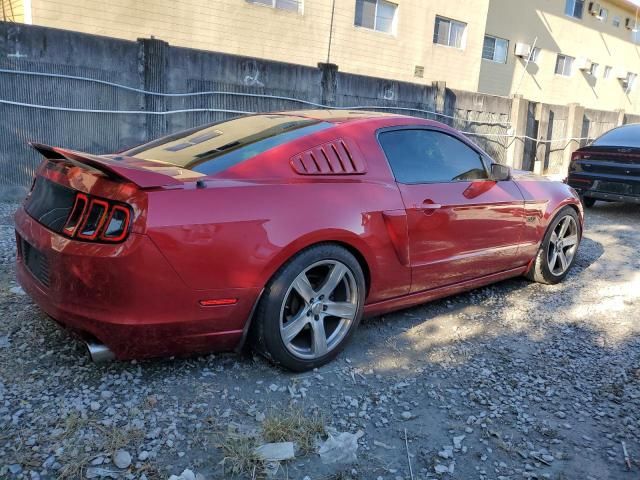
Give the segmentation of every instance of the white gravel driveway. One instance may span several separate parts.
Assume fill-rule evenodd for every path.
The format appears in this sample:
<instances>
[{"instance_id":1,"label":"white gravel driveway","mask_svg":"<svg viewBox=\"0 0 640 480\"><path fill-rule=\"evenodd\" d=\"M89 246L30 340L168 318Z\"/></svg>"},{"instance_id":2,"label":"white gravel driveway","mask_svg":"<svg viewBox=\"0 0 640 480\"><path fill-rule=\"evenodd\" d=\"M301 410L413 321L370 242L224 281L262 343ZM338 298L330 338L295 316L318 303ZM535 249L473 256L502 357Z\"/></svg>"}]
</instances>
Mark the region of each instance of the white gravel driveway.
<instances>
[{"instance_id":1,"label":"white gravel driveway","mask_svg":"<svg viewBox=\"0 0 640 480\"><path fill-rule=\"evenodd\" d=\"M80 345L46 318L27 297L16 292L13 270L14 240L11 213L15 205L0 206L0 478L165 478L189 469L205 479L228 478L237 458L230 454L247 437L260 444L264 421L302 409L307 417L322 416L325 426L344 433L362 431L355 464L323 464L313 448L274 468L276 478L342 479L479 478L628 479L640 477L640 206L599 203L587 213L587 225L576 266L562 285L548 287L518 279L364 322L344 354L318 371L296 376L277 369L256 357L227 354L199 358L93 365ZM238 475L242 479L264 474L259 466ZM626 446L632 473L626 470L622 441Z\"/></svg>"}]
</instances>

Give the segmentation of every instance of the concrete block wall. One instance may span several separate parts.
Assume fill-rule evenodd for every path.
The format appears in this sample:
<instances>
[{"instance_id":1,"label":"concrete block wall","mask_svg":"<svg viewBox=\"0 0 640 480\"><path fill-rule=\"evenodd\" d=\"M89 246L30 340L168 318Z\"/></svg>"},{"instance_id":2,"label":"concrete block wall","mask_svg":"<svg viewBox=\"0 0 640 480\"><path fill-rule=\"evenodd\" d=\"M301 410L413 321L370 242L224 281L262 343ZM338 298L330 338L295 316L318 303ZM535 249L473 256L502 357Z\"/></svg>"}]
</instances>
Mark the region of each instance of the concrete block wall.
<instances>
[{"instance_id":1,"label":"concrete block wall","mask_svg":"<svg viewBox=\"0 0 640 480\"><path fill-rule=\"evenodd\" d=\"M534 103L520 96L509 98L451 89L441 80L428 85L397 81L342 72L336 64L319 64L315 67L173 46L159 39L123 40L49 28L0 22L0 70L0 119L0 188L27 187L41 157L26 144L31 140L100 154L117 151L162 135L247 112L305 109L320 105L343 107L357 106L436 119L463 131L498 161L519 168L525 167L540 173L560 174L565 171L572 151L579 146L580 141L566 141L567 137L594 137L611 126L640 120L622 111L608 112L586 109L577 104L566 106ZM144 91L164 93L210 93L179 96L148 95Z\"/></svg>"}]
</instances>

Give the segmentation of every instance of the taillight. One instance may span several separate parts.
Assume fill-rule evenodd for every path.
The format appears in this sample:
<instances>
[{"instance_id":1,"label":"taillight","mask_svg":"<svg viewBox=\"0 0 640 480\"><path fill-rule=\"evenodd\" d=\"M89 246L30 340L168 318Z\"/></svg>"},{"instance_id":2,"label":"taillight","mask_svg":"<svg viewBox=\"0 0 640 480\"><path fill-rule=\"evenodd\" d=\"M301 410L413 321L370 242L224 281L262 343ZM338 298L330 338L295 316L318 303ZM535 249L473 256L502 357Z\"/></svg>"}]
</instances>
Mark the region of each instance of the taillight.
<instances>
[{"instance_id":1,"label":"taillight","mask_svg":"<svg viewBox=\"0 0 640 480\"><path fill-rule=\"evenodd\" d=\"M101 235L100 234L100 239L113 242L117 242L122 240L127 236L130 219L130 210L126 207L115 205L112 209Z\"/></svg>"},{"instance_id":2,"label":"taillight","mask_svg":"<svg viewBox=\"0 0 640 480\"><path fill-rule=\"evenodd\" d=\"M78 191L71 211L63 228L63 233L70 237L88 241L119 242L125 239L129 230L131 216L129 206L91 197Z\"/></svg>"},{"instance_id":3,"label":"taillight","mask_svg":"<svg viewBox=\"0 0 640 480\"><path fill-rule=\"evenodd\" d=\"M569 172L574 172L576 168L575 163L576 161L580 160L584 157L583 156L582 152L576 151L572 153L571 160L569 163L569 169L568 167Z\"/></svg>"},{"instance_id":4,"label":"taillight","mask_svg":"<svg viewBox=\"0 0 640 480\"><path fill-rule=\"evenodd\" d=\"M92 199L89 205L88 212L85 216L83 221L76 235L79 238L87 240L94 240L105 222L109 205L106 201L96 199Z\"/></svg>"},{"instance_id":5,"label":"taillight","mask_svg":"<svg viewBox=\"0 0 640 480\"><path fill-rule=\"evenodd\" d=\"M69 236L73 236L85 213L86 209L88 205L88 199L86 195L82 193L77 193L72 210L63 228L63 232Z\"/></svg>"}]
</instances>

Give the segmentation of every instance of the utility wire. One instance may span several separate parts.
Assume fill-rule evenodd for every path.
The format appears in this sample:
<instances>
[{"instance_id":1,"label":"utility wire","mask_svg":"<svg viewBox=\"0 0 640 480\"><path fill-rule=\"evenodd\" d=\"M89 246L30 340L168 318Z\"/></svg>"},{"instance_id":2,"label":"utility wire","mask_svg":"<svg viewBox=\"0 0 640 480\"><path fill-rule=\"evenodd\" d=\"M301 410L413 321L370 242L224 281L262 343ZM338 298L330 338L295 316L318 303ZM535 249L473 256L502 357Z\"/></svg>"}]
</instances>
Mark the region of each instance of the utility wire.
<instances>
[{"instance_id":1,"label":"utility wire","mask_svg":"<svg viewBox=\"0 0 640 480\"><path fill-rule=\"evenodd\" d=\"M166 93L149 91L112 82L86 77L51 73L4 69L0 69L0 73L60 78L91 82L105 85L147 95L176 98L211 95L222 95L274 99L294 102L319 108L327 108L343 110L372 109L407 111L417 112L463 122L507 127L511 124L507 122L491 122L465 119L429 110L414 108L371 105L372 106L332 106L290 97L274 95L238 92L218 91L206 91L183 93ZM181 113L191 111L210 111L205 109L182 110L169 112L152 112L144 111L136 112L112 111L104 110L99 111L76 109L67 109L71 111L85 111L89 113L145 113L161 115L168 113ZM46 108L33 104L13 102L22 106L30 106L34 108ZM0 100L0 103L12 103L8 100ZM232 111L230 113L249 113ZM67 107L58 107L63 110ZM214 109L212 111L219 111Z\"/></svg>"}]
</instances>

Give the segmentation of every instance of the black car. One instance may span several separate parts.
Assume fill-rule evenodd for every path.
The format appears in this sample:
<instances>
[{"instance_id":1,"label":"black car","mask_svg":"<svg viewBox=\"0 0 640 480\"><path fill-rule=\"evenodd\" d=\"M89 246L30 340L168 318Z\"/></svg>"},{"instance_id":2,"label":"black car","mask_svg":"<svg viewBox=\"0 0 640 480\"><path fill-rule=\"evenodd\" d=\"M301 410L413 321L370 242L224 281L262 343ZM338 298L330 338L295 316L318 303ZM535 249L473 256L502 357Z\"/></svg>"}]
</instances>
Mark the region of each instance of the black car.
<instances>
[{"instance_id":1,"label":"black car","mask_svg":"<svg viewBox=\"0 0 640 480\"><path fill-rule=\"evenodd\" d=\"M590 145L580 148L573 153L569 168L567 183L579 193L586 207L592 207L597 200L640 203L640 123L625 125L612 129L593 141Z\"/></svg>"}]
</instances>

